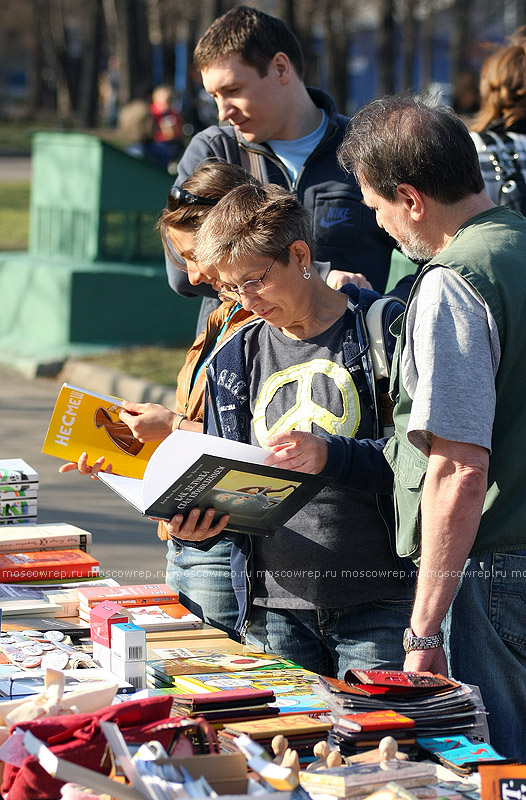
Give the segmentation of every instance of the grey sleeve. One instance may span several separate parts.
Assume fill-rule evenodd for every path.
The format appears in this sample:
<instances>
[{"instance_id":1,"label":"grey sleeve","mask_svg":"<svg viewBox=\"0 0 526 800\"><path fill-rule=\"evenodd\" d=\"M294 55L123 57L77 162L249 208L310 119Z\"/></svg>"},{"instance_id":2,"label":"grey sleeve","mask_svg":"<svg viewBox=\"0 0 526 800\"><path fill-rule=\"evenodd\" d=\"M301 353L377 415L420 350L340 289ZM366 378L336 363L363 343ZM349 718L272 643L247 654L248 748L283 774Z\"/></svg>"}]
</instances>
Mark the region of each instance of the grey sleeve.
<instances>
[{"instance_id":1,"label":"grey sleeve","mask_svg":"<svg viewBox=\"0 0 526 800\"><path fill-rule=\"evenodd\" d=\"M495 405L495 378L500 358L500 345L497 328L491 312L478 293L459 275L452 270L437 267L426 274L408 311L408 334L402 360L402 375L404 383L413 402L408 429L408 439L427 455L431 434L449 440L479 445L491 451L491 442Z\"/></svg>"}]
</instances>

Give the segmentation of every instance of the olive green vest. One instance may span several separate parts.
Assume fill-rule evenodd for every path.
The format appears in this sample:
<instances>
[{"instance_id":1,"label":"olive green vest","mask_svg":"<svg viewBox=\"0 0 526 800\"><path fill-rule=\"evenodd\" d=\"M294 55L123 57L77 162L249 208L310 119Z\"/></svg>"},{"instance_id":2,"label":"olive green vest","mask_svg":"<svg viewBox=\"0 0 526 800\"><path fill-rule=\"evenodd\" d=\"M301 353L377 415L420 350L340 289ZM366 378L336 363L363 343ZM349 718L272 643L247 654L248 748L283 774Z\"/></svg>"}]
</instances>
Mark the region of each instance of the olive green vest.
<instances>
[{"instance_id":1,"label":"olive green vest","mask_svg":"<svg viewBox=\"0 0 526 800\"><path fill-rule=\"evenodd\" d=\"M459 230L448 247L431 260L414 285L408 303L412 301L416 287L424 274L435 266L442 266L455 270L467 280L488 304L498 328L501 348L501 359L496 378L496 408L489 465L488 488L479 529L472 552L478 553L499 548L526 547L526 218L505 207L499 206L472 217ZM388 442L384 453L393 470L398 552L417 561L420 554L420 501L428 460L426 456L409 442L406 434L412 402L401 381L400 359L407 333L403 316L393 324L399 328L393 331L398 337L391 380L391 395L396 404L394 411L395 434Z\"/></svg>"}]
</instances>

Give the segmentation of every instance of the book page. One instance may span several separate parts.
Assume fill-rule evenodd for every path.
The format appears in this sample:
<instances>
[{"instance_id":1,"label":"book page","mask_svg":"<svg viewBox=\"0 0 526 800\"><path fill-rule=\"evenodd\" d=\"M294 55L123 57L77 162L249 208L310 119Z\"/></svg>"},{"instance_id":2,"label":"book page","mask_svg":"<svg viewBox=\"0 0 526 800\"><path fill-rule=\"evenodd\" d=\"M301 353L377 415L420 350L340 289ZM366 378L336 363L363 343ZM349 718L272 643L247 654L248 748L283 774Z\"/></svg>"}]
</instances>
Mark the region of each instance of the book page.
<instances>
[{"instance_id":1,"label":"book page","mask_svg":"<svg viewBox=\"0 0 526 800\"><path fill-rule=\"evenodd\" d=\"M163 441L157 448L154 455L149 461L145 471L143 482L143 508L147 508L166 490L173 484L177 477L183 474L204 454L213 455L241 461L248 463L262 465L269 452L261 448L246 444L206 434L178 430L174 432Z\"/></svg>"}]
</instances>

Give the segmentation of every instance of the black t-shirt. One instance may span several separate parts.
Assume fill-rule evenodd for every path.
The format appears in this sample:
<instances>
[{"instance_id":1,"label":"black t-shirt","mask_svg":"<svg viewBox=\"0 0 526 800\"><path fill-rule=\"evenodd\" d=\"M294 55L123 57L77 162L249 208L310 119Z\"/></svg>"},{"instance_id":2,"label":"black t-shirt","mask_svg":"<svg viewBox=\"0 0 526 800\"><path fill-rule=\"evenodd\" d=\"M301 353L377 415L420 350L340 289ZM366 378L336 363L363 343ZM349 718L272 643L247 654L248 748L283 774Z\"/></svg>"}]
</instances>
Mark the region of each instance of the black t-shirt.
<instances>
[{"instance_id":1,"label":"black t-shirt","mask_svg":"<svg viewBox=\"0 0 526 800\"><path fill-rule=\"evenodd\" d=\"M254 573L252 577L254 603L273 608L326 608L346 606L397 596L410 596L411 592L397 575L386 526L378 510L376 495L331 483L270 539L254 538ZM245 335L245 356L252 416L251 443L262 446L272 434L293 428L319 434L324 432L342 436L361 438L373 436L372 412L362 406L353 379L343 363L342 344L345 328L343 316L325 332L309 340L291 339L275 328L263 323L248 330Z\"/></svg>"}]
</instances>

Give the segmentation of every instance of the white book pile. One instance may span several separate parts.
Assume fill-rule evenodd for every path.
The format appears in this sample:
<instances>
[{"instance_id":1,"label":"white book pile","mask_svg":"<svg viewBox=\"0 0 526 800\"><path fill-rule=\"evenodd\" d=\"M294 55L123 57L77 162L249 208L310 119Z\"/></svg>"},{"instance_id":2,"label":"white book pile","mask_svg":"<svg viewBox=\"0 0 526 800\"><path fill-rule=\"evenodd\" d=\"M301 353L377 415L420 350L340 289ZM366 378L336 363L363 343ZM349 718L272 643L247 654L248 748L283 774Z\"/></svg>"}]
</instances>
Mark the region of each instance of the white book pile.
<instances>
[{"instance_id":1,"label":"white book pile","mask_svg":"<svg viewBox=\"0 0 526 800\"><path fill-rule=\"evenodd\" d=\"M37 498L39 483L39 477L37 472L21 458L13 458L11 459L0 459L0 525L29 524L35 524L37 520Z\"/></svg>"}]
</instances>

